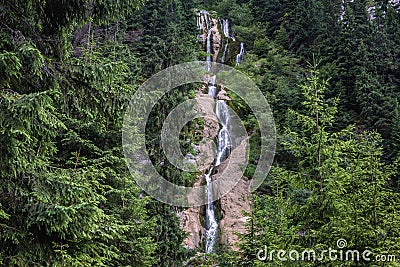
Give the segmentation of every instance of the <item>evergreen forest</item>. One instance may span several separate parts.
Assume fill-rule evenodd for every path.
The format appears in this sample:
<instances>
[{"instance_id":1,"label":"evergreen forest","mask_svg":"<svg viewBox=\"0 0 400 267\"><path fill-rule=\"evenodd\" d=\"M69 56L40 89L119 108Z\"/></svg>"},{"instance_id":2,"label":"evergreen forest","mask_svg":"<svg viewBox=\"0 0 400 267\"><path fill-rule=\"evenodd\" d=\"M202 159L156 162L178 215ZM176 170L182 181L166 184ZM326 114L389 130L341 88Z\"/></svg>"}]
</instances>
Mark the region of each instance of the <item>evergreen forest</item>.
<instances>
[{"instance_id":1,"label":"evergreen forest","mask_svg":"<svg viewBox=\"0 0 400 267\"><path fill-rule=\"evenodd\" d=\"M400 1L394 0L128 0L0 0L0 266L127 266L135 267L154 266L169 267L194 266L400 266ZM143 83L158 72L181 63L207 60L226 64L246 75L260 90L270 105L275 125L276 141L273 162L265 179L246 202L248 209L237 210L239 218L232 225L243 223L243 228L224 239L223 220L229 217L223 200L196 208L178 207L161 202L138 185L128 167L122 136L125 111L131 107L131 98ZM174 167L164 153L160 141L163 124L172 110L184 101L198 98L209 84L183 84L162 97L150 113L143 135L151 162L162 176L180 186L192 186L219 171L216 164L208 171L187 172ZM228 106L239 115L249 137L248 164L243 174L250 179L255 172L260 155L262 137L256 117L249 106L241 97L225 88ZM181 153L196 157L209 124L198 117L184 126L178 135ZM210 218L205 216L211 206L218 232L211 250L207 249ZM197 214L196 220L183 227L182 214ZM208 20L216 31L207 37ZM335 260L327 254L332 249L337 251ZM198 245L192 245L195 235L199 235ZM138 103L134 108L140 111L143 107ZM315 251L318 257L312 257L310 250ZM221 42L217 47L218 30ZM190 234L187 229L199 229ZM352 252L352 259L345 258Z\"/></svg>"}]
</instances>

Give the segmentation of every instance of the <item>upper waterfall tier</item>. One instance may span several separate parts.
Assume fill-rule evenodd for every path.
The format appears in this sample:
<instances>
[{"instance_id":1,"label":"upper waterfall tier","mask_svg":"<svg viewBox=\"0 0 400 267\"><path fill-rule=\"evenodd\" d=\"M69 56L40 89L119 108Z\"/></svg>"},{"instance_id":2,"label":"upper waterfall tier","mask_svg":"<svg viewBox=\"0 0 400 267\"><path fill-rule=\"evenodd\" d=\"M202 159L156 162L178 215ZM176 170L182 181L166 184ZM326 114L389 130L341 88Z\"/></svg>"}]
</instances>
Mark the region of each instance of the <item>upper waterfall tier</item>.
<instances>
[{"instance_id":1,"label":"upper waterfall tier","mask_svg":"<svg viewBox=\"0 0 400 267\"><path fill-rule=\"evenodd\" d=\"M231 29L230 24L228 19L220 19L221 29L223 31L224 35L226 38L230 38L234 41L235 41L235 37L233 36L233 32L231 35Z\"/></svg>"},{"instance_id":2,"label":"upper waterfall tier","mask_svg":"<svg viewBox=\"0 0 400 267\"><path fill-rule=\"evenodd\" d=\"M209 12L205 10L196 10L196 20L197 28L200 32L199 37L205 47L207 67L207 70L211 71L211 62L232 63L238 65L243 62L245 53L244 48L244 43L241 43L240 47L238 50L239 45L236 43L236 39L234 35L233 26L230 20L226 18L218 18L213 12Z\"/></svg>"}]
</instances>

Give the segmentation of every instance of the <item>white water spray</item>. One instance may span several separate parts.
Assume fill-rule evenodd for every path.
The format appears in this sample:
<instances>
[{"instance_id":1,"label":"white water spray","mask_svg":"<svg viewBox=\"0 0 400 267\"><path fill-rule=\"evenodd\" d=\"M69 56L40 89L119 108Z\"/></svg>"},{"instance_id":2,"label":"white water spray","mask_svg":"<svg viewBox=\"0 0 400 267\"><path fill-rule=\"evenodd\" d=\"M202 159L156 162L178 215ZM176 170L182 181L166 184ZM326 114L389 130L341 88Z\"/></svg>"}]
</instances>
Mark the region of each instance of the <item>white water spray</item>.
<instances>
[{"instance_id":1,"label":"white water spray","mask_svg":"<svg viewBox=\"0 0 400 267\"><path fill-rule=\"evenodd\" d=\"M205 252L208 253L212 253L214 250L215 244L217 240L218 234L218 225L215 214L215 207L213 203L212 202L213 198L212 181L211 176L213 169L212 167L206 175L205 174L206 186L206 191L207 201L210 203L207 205L206 216L207 231L206 234L206 243Z\"/></svg>"},{"instance_id":2,"label":"white water spray","mask_svg":"<svg viewBox=\"0 0 400 267\"><path fill-rule=\"evenodd\" d=\"M244 44L242 41L239 54L237 54L236 59L236 65L240 65L243 61L244 59L245 49Z\"/></svg>"},{"instance_id":3,"label":"white water spray","mask_svg":"<svg viewBox=\"0 0 400 267\"><path fill-rule=\"evenodd\" d=\"M219 166L229 155L231 148L231 142L229 132L229 126L230 118L228 106L224 100L218 100L216 104L216 114L222 126L218 134L217 141L217 150L213 165L205 176L206 186L207 207L206 208L206 240L205 253L213 253L218 237L218 223L215 212L215 207L213 200L212 173L215 167ZM207 70L211 71L211 52L212 22L209 17L209 13L204 10L197 12L197 27L202 30L204 34L207 34L206 41L206 54ZM220 20L223 33L227 39L221 61L224 63L228 48L229 39L235 40L233 36L229 32L229 22L227 18ZM216 76L211 76L208 85L208 94L214 98L217 96ZM242 44L243 51L241 51L242 55L244 54L244 45Z\"/></svg>"}]
</instances>

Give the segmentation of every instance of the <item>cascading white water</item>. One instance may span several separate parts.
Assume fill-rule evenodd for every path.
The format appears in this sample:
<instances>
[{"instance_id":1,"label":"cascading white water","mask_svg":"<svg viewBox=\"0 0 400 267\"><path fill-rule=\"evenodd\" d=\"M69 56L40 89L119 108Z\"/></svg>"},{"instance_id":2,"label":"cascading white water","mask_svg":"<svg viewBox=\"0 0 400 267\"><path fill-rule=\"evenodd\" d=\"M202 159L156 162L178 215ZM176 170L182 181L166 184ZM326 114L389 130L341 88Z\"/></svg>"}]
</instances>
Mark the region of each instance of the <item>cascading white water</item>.
<instances>
[{"instance_id":1,"label":"cascading white water","mask_svg":"<svg viewBox=\"0 0 400 267\"><path fill-rule=\"evenodd\" d=\"M228 19L222 19L220 20L221 24L221 28L225 36L225 37L229 38L230 37L229 34L229 24Z\"/></svg>"},{"instance_id":2,"label":"cascading white water","mask_svg":"<svg viewBox=\"0 0 400 267\"><path fill-rule=\"evenodd\" d=\"M229 20L227 19L220 19L221 28L223 32L225 37L227 38L226 41L224 48L223 54L221 59L221 63L225 63L227 51L228 51L229 39L233 39L231 40L235 41L233 34L231 36L229 25Z\"/></svg>"},{"instance_id":3,"label":"cascading white water","mask_svg":"<svg viewBox=\"0 0 400 267\"><path fill-rule=\"evenodd\" d=\"M206 23L206 28L208 29L210 28L210 24L209 15L208 11L204 10L202 10L199 12L203 15L205 23Z\"/></svg>"},{"instance_id":4,"label":"cascading white water","mask_svg":"<svg viewBox=\"0 0 400 267\"><path fill-rule=\"evenodd\" d=\"M241 46L239 54L237 54L236 59L236 65L240 65L244 58L245 50L244 44L242 41Z\"/></svg>"},{"instance_id":5,"label":"cascading white water","mask_svg":"<svg viewBox=\"0 0 400 267\"><path fill-rule=\"evenodd\" d=\"M227 38L226 43L224 47L224 50L223 55L221 59L221 63L225 63L226 56L228 48L229 42L229 38L228 40Z\"/></svg>"},{"instance_id":6,"label":"cascading white water","mask_svg":"<svg viewBox=\"0 0 400 267\"><path fill-rule=\"evenodd\" d=\"M220 19L221 28L223 32L225 37L229 39L230 37L234 42L235 40L234 36L230 34L229 20L227 19Z\"/></svg>"},{"instance_id":7,"label":"cascading white water","mask_svg":"<svg viewBox=\"0 0 400 267\"><path fill-rule=\"evenodd\" d=\"M216 76L212 76L210 79L208 86L208 94L215 98L216 96L217 87L216 86Z\"/></svg>"},{"instance_id":8,"label":"cascading white water","mask_svg":"<svg viewBox=\"0 0 400 267\"><path fill-rule=\"evenodd\" d=\"M206 58L207 66L207 70L210 71L211 69L211 33L212 33L211 29L208 29L207 41L206 46L206 50L207 54Z\"/></svg>"},{"instance_id":9,"label":"cascading white water","mask_svg":"<svg viewBox=\"0 0 400 267\"><path fill-rule=\"evenodd\" d=\"M229 109L227 103L223 100L218 100L216 104L216 114L219 120L223 127L223 128L227 128L229 124L230 120Z\"/></svg>"},{"instance_id":10,"label":"cascading white water","mask_svg":"<svg viewBox=\"0 0 400 267\"><path fill-rule=\"evenodd\" d=\"M219 166L229 155L231 147L231 143L229 133L229 123L230 117L228 109L228 106L224 100L218 100L216 104L216 113L222 127L218 134L217 143L217 150L213 165L205 176L206 186L207 207L206 210L206 241L205 252L210 253L214 252L214 248L218 237L218 224L215 212L215 206L213 202L213 196L212 177L211 177L214 167ZM197 27L207 34L206 45L207 58L206 56L207 68L209 72L211 69L211 37L212 33L211 29L212 25L212 21L210 21L209 14L207 11L203 10L198 13L199 15L198 22L202 25ZM224 62L227 51L229 38L234 40L233 36L230 36L229 31L229 24L227 19L225 20L221 20L221 26L227 39L223 56L221 60ZM217 94L216 76L211 76L208 85L208 94L215 98ZM243 49L242 54L244 54L244 45L242 45ZM203 20L201 20L201 16L203 16Z\"/></svg>"},{"instance_id":11,"label":"cascading white water","mask_svg":"<svg viewBox=\"0 0 400 267\"><path fill-rule=\"evenodd\" d=\"M206 237L206 243L205 252L208 253L212 253L214 250L215 244L217 240L218 232L218 225L215 214L215 207L213 203L212 202L213 199L212 182L211 176L213 169L212 167L206 175L205 174L206 186L206 194L208 203L206 213L206 222L207 226Z\"/></svg>"},{"instance_id":12,"label":"cascading white water","mask_svg":"<svg viewBox=\"0 0 400 267\"><path fill-rule=\"evenodd\" d=\"M222 127L218 134L217 143L218 143L214 165L205 176L206 184L206 194L207 200L206 221L207 225L206 236L206 246L205 253L212 253L218 236L218 223L215 214L215 207L213 203L213 195L212 180L211 176L213 169L221 164L229 155L231 147L231 143L229 133L230 114L229 113L228 106L224 100L218 100L216 106L216 113ZM211 79L214 83L210 82L209 89L209 95L210 93L210 86L215 88L215 75Z\"/></svg>"},{"instance_id":13,"label":"cascading white water","mask_svg":"<svg viewBox=\"0 0 400 267\"><path fill-rule=\"evenodd\" d=\"M219 132L218 137L218 142L217 153L214 165L219 166L228 156L230 152L231 146L230 138L228 129L229 123L229 113L228 106L224 100L218 100L217 102L216 109L216 113L219 120L222 126L222 128Z\"/></svg>"},{"instance_id":14,"label":"cascading white water","mask_svg":"<svg viewBox=\"0 0 400 267\"><path fill-rule=\"evenodd\" d=\"M207 56L206 54L207 70L210 71L211 69L211 41L212 29L211 31L212 24L210 20L208 11L202 10L197 13L196 12L196 17L198 13L198 15L197 19L198 29L203 30L207 34L206 41L206 50ZM206 24L204 28L203 22ZM203 20L202 22L202 18L203 16Z\"/></svg>"},{"instance_id":15,"label":"cascading white water","mask_svg":"<svg viewBox=\"0 0 400 267\"><path fill-rule=\"evenodd\" d=\"M215 214L215 207L213 201L213 192L211 175L214 168L213 166L205 176L206 184L206 195L207 199L206 220L207 227L206 232L206 242L205 253L212 253L214 250L215 244L217 240L218 232L218 223ZM211 76L208 86L208 94L215 98L217 89L216 84L216 76Z\"/></svg>"},{"instance_id":16,"label":"cascading white water","mask_svg":"<svg viewBox=\"0 0 400 267\"><path fill-rule=\"evenodd\" d=\"M197 28L198 30L202 30L201 16L201 12L200 11L196 11L196 18Z\"/></svg>"}]
</instances>

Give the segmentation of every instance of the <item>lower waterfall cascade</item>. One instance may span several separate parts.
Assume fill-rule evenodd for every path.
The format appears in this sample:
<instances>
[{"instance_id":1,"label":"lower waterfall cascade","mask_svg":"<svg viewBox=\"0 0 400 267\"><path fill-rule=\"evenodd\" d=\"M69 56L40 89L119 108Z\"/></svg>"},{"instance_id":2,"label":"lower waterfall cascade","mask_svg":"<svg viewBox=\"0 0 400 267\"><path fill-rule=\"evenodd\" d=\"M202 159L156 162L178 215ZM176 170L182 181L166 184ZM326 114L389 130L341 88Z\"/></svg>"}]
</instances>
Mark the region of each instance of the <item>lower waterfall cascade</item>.
<instances>
[{"instance_id":1,"label":"lower waterfall cascade","mask_svg":"<svg viewBox=\"0 0 400 267\"><path fill-rule=\"evenodd\" d=\"M211 175L214 168L212 167L209 171L205 176L206 184L206 192L207 200L211 202L207 205L206 214L206 222L207 226L206 239L205 253L212 253L214 250L215 244L217 240L218 234L218 224L215 213L215 206L213 202L212 204L212 196L213 192L212 187L212 182Z\"/></svg>"}]
</instances>

